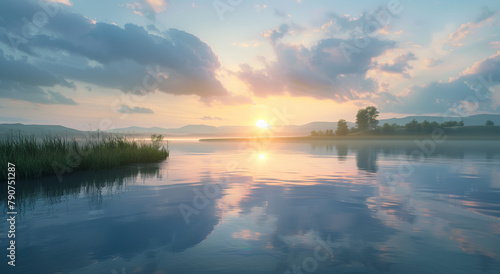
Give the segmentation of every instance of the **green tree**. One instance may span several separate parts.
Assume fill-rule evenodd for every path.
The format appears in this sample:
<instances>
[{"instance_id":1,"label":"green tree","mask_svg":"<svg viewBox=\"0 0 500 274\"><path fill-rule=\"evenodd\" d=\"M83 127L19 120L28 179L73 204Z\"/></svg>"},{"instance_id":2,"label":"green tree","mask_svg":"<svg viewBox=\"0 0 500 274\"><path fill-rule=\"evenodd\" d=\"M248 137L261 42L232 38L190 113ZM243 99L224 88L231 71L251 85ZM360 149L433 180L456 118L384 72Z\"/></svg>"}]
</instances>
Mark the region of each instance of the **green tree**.
<instances>
[{"instance_id":1,"label":"green tree","mask_svg":"<svg viewBox=\"0 0 500 274\"><path fill-rule=\"evenodd\" d=\"M434 121L430 123L433 130L436 128L439 128L440 126L440 124L436 121Z\"/></svg>"},{"instance_id":2,"label":"green tree","mask_svg":"<svg viewBox=\"0 0 500 274\"><path fill-rule=\"evenodd\" d=\"M337 123L337 128L335 132L336 135L344 136L348 134L348 128L346 120L342 119L339 119Z\"/></svg>"},{"instance_id":3,"label":"green tree","mask_svg":"<svg viewBox=\"0 0 500 274\"><path fill-rule=\"evenodd\" d=\"M494 122L490 120L487 120L485 124L487 126L494 126Z\"/></svg>"},{"instance_id":4,"label":"green tree","mask_svg":"<svg viewBox=\"0 0 500 274\"><path fill-rule=\"evenodd\" d=\"M453 127L461 125L458 123L460 122L454 121L446 121L442 123L441 126L444 127Z\"/></svg>"},{"instance_id":5,"label":"green tree","mask_svg":"<svg viewBox=\"0 0 500 274\"><path fill-rule=\"evenodd\" d=\"M369 106L365 108L363 108L358 110L358 112L356 116L356 123L359 129L363 131L370 130L374 130L376 129L379 122L377 119L379 114L378 110L373 106Z\"/></svg>"},{"instance_id":6,"label":"green tree","mask_svg":"<svg viewBox=\"0 0 500 274\"><path fill-rule=\"evenodd\" d=\"M381 130L382 132L382 133L386 134L390 134L394 132L394 128L388 123L384 123Z\"/></svg>"},{"instance_id":7,"label":"green tree","mask_svg":"<svg viewBox=\"0 0 500 274\"><path fill-rule=\"evenodd\" d=\"M431 133L433 130L434 129L432 123L427 120L424 120L422 123L422 131L425 133Z\"/></svg>"},{"instance_id":8,"label":"green tree","mask_svg":"<svg viewBox=\"0 0 500 274\"><path fill-rule=\"evenodd\" d=\"M360 129L356 127L351 127L349 130L350 133L355 133L360 132Z\"/></svg>"},{"instance_id":9,"label":"green tree","mask_svg":"<svg viewBox=\"0 0 500 274\"><path fill-rule=\"evenodd\" d=\"M377 128L379 122L378 120L379 112L376 107L372 106L370 106L366 108L366 109L368 117L369 129L374 130Z\"/></svg>"},{"instance_id":10,"label":"green tree","mask_svg":"<svg viewBox=\"0 0 500 274\"><path fill-rule=\"evenodd\" d=\"M356 116L356 124L358 128L362 131L368 129L368 117L366 109L362 108L363 109L359 109Z\"/></svg>"},{"instance_id":11,"label":"green tree","mask_svg":"<svg viewBox=\"0 0 500 274\"><path fill-rule=\"evenodd\" d=\"M417 133L421 131L422 126L417 120L413 119L413 120L406 124L405 127L406 131L410 133Z\"/></svg>"}]
</instances>

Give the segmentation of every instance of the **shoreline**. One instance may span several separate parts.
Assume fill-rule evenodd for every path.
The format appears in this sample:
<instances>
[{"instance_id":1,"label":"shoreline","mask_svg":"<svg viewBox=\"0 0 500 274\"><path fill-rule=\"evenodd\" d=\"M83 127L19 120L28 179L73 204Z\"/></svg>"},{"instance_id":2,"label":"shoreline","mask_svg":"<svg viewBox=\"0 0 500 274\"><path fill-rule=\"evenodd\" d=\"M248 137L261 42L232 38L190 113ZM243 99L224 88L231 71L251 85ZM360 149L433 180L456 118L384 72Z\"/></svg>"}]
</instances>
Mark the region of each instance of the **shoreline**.
<instances>
[{"instance_id":1,"label":"shoreline","mask_svg":"<svg viewBox=\"0 0 500 274\"><path fill-rule=\"evenodd\" d=\"M253 137L238 137L216 138L205 138L197 140L200 142L224 142L247 141L267 141L292 142L326 141L412 141L432 138L430 133L426 135L366 135L344 136L304 136L282 137L261 137L257 136ZM457 141L500 141L500 135L460 135L446 134L446 140Z\"/></svg>"}]
</instances>

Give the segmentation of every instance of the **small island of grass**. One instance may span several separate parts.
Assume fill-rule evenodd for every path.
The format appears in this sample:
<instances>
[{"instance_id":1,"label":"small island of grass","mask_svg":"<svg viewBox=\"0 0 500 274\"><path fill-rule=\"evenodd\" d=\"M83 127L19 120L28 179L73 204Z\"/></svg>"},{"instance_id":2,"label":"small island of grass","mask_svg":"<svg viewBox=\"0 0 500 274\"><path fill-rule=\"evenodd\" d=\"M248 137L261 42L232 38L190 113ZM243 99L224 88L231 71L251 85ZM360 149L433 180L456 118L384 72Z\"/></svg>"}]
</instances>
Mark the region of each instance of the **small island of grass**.
<instances>
[{"instance_id":1,"label":"small island of grass","mask_svg":"<svg viewBox=\"0 0 500 274\"><path fill-rule=\"evenodd\" d=\"M77 170L93 170L117 167L123 165L137 163L150 163L165 160L169 155L169 151L163 147L163 135L151 135L151 142L139 142L119 136L110 135L94 140L88 140L78 141L74 139L69 140L56 136L47 136L40 138L18 135L0 141L0 163L11 163L16 165L16 178L37 178L48 175L57 175L60 179L62 174L68 173ZM7 169L0 170L0 176L3 180L7 179Z\"/></svg>"}]
</instances>

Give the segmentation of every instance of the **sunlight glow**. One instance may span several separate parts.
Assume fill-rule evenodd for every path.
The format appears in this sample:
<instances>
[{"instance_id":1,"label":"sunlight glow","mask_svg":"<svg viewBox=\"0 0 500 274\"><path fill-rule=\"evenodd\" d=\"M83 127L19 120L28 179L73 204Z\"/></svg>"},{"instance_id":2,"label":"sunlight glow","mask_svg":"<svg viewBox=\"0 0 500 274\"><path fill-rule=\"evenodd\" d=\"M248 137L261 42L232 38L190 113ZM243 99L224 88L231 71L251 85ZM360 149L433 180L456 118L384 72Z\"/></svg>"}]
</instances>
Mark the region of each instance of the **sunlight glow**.
<instances>
[{"instance_id":1,"label":"sunlight glow","mask_svg":"<svg viewBox=\"0 0 500 274\"><path fill-rule=\"evenodd\" d=\"M267 128L265 129L269 128L269 124L264 120L260 119L256 121L256 126L260 128Z\"/></svg>"}]
</instances>

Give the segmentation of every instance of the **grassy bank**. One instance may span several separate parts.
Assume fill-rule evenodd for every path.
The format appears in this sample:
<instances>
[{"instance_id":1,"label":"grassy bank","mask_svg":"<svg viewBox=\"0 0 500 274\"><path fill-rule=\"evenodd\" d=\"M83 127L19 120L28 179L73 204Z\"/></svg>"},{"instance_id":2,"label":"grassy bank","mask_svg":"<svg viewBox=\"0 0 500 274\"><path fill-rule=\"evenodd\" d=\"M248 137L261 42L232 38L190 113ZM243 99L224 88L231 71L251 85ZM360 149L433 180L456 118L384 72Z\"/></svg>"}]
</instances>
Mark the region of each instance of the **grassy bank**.
<instances>
[{"instance_id":1,"label":"grassy bank","mask_svg":"<svg viewBox=\"0 0 500 274\"><path fill-rule=\"evenodd\" d=\"M169 156L169 151L161 147L163 136L154 136L151 143L140 143L117 136L107 136L98 140L88 140L80 142L73 139L67 140L60 137L48 136L38 139L33 136L12 136L7 139L0 141L0 162L2 166L0 170L0 176L3 181L7 178L7 163L10 162L16 165L16 178L36 178L47 175L57 175L63 173L67 173L76 170L92 170L109 168L127 164L138 163L149 163L164 160Z\"/></svg>"}]
</instances>

